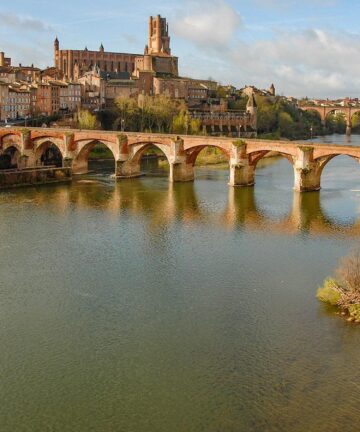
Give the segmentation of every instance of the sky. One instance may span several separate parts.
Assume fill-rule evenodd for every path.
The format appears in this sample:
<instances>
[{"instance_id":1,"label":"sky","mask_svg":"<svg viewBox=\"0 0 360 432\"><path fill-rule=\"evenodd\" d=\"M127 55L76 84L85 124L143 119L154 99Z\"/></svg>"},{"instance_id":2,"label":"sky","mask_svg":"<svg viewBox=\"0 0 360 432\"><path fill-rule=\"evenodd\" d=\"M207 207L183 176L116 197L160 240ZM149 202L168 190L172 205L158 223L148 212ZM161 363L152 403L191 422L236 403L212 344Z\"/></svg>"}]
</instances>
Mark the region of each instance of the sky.
<instances>
[{"instance_id":1,"label":"sky","mask_svg":"<svg viewBox=\"0 0 360 432\"><path fill-rule=\"evenodd\" d=\"M206 79L210 77L224 84L232 84L239 88L245 85L254 85L260 88L268 88L273 82L278 94L299 97L333 98L338 97L360 97L360 0L135 0L108 0L104 1L80 0L16 0L8 1L0 0L0 49L13 59L13 64L34 64L40 67L53 66L53 41L57 35L62 49L98 49L102 42L106 51L143 53L147 38L149 16L160 14L168 19L171 38L172 53L179 57L180 75Z\"/></svg>"}]
</instances>

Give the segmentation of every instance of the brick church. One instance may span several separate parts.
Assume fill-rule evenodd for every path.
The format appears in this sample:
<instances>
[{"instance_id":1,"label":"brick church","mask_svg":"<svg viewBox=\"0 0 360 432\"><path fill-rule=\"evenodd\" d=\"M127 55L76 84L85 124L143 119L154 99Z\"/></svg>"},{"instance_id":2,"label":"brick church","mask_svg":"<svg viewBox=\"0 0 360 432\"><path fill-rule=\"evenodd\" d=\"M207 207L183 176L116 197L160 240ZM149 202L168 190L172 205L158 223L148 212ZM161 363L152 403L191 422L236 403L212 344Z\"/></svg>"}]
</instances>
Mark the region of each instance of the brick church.
<instances>
[{"instance_id":1,"label":"brick church","mask_svg":"<svg viewBox=\"0 0 360 432\"><path fill-rule=\"evenodd\" d=\"M149 38L143 55L127 53L106 52L102 43L98 51L91 51L86 48L83 50L66 50L60 49L60 41L56 38L54 44L54 57L55 67L63 73L66 79L74 81L96 66L103 72L126 72L137 77L140 80L143 76L144 86L147 86L147 81L144 74L161 75L176 77L178 76L178 58L171 55L169 31L168 25L166 19L159 16L149 18Z\"/></svg>"}]
</instances>

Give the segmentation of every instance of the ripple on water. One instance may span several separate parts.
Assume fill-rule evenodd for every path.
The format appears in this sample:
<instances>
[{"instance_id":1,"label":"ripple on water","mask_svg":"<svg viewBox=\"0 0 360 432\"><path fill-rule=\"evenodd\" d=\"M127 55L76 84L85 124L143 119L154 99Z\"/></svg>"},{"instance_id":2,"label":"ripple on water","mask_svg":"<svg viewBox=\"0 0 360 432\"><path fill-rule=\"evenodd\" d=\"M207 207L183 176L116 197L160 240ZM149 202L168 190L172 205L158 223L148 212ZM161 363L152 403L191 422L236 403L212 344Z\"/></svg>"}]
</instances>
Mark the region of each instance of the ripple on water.
<instances>
[{"instance_id":1,"label":"ripple on water","mask_svg":"<svg viewBox=\"0 0 360 432\"><path fill-rule=\"evenodd\" d=\"M324 189L319 193L301 195L292 192L293 172L287 161L279 159L260 168L256 188L234 189L227 186L227 170L202 168L194 184L169 184L166 177L154 177L122 182L91 176L71 184L18 190L3 194L0 204L0 225L2 236L0 247L0 325L1 351L0 432L29 430L84 431L273 431L356 431L359 419L360 331L317 303L315 289L332 271L338 259L360 240L358 178L354 173L343 175L352 162L334 159L331 172L324 172ZM336 187L336 175L341 180Z\"/></svg>"}]
</instances>

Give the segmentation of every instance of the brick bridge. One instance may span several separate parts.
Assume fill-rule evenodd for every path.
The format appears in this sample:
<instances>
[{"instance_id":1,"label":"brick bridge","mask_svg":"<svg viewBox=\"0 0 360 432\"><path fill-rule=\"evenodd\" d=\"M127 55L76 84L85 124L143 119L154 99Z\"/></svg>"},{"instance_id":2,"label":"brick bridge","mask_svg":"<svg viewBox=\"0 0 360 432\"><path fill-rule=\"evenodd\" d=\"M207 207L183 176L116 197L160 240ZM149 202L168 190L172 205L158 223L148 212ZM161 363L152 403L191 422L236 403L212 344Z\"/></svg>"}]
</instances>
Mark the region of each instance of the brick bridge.
<instances>
[{"instance_id":1,"label":"brick bridge","mask_svg":"<svg viewBox=\"0 0 360 432\"><path fill-rule=\"evenodd\" d=\"M154 145L164 153L170 165L170 182L194 181L194 167L198 154L206 147L214 147L220 149L226 156L229 162L230 178L229 185L234 186L253 186L255 182L255 173L258 162L271 152L275 152L287 159L294 168L294 189L301 192L319 190L322 172L327 163L336 156L346 155L360 161L360 147L337 145L318 144L304 145L304 143L247 139L241 141L223 137L183 136L160 134L127 133L36 128L25 129L17 128L0 128L0 154L10 154L19 169L42 165L42 156L52 145L56 146L61 154L63 166L72 168L74 175L87 172L89 154L97 143L102 143L112 151L115 162L115 176L119 178L128 178L140 176L140 160L150 146Z\"/></svg>"},{"instance_id":2,"label":"brick bridge","mask_svg":"<svg viewBox=\"0 0 360 432\"><path fill-rule=\"evenodd\" d=\"M305 106L307 105L299 107L305 111L313 111L318 113L321 119L323 126L325 126L327 117L331 114L335 113L340 112L344 115L346 123L346 134L351 136L352 126L352 116L360 111L360 106L345 106L327 105L321 106L311 105Z\"/></svg>"}]
</instances>

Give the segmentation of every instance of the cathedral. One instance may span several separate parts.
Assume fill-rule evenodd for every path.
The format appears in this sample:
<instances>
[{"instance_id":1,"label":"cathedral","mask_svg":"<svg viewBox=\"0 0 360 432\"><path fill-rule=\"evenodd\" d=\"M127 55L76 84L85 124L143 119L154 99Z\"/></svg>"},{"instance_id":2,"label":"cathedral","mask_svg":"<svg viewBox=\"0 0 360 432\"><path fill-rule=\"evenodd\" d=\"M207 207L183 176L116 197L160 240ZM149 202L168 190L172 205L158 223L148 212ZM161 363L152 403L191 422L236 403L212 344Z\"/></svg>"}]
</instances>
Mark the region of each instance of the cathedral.
<instances>
[{"instance_id":1,"label":"cathedral","mask_svg":"<svg viewBox=\"0 0 360 432\"><path fill-rule=\"evenodd\" d=\"M60 49L60 43L57 37L54 44L54 57L55 67L63 73L66 78L71 81L77 81L80 76L92 69L96 65L104 72L126 72L130 75L139 78L143 75L160 75L178 77L178 58L171 55L169 31L168 25L166 19L159 16L149 18L149 32L148 43L145 48L143 55L127 53L106 52L102 43L98 51L91 51L86 48L83 50L66 50Z\"/></svg>"}]
</instances>

